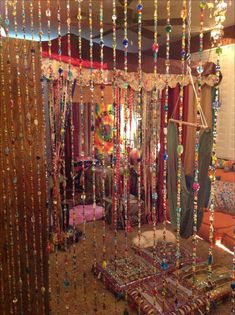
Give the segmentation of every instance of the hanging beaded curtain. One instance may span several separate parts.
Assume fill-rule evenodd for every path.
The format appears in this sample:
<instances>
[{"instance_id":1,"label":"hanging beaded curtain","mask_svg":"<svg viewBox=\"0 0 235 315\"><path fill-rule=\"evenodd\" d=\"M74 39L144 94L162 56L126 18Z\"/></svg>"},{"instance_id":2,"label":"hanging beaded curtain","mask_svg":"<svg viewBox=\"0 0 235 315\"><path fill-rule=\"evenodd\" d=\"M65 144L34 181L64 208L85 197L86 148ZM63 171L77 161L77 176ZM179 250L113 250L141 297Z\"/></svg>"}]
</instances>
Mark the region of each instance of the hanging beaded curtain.
<instances>
[{"instance_id":1,"label":"hanging beaded curtain","mask_svg":"<svg viewBox=\"0 0 235 315\"><path fill-rule=\"evenodd\" d=\"M5 40L0 28L0 80L1 84L0 103L0 170L2 175L0 209L3 220L0 221L1 246L0 257L0 314L24 314L43 315L49 313L49 298L56 315L70 314L112 313L106 288L97 282L101 277L108 286L120 276L124 289L117 292L117 299L124 295L125 301L119 305L115 302L115 313L129 314L129 286L135 278L138 298L142 289L141 281L151 276L162 276L158 295L156 277L151 292L153 300L146 298L155 306L159 300L160 311L165 312L168 301L168 251L166 239L166 205L167 133L166 129L170 99L170 89L180 83L180 117L182 121L183 87L190 82L190 77L184 74L185 50L186 0L182 1L182 63L179 68L170 58L171 21L172 1L166 0L166 23L165 27L166 57L158 68L158 0L153 0L154 14L154 30L152 34L154 67L153 74L143 72L144 27L145 1L136 1L135 13L137 17L138 53L132 56L138 66L135 73L128 72L132 68L129 51L131 44L129 30L132 26L129 17L130 1L124 0L121 7L116 0L112 0L112 25L113 45L112 50L113 70L107 71L105 44L105 16L110 13L105 11L106 1L98 0L98 9L94 0L5 1L4 14L0 11L0 20L7 27ZM138 254L141 250L142 224L147 216L149 224L153 223L154 257L153 266L135 257L129 245L132 228L130 217L131 202L130 191L130 151L133 147L139 149L136 166L137 179L136 192ZM156 237L157 213L158 153L160 138L160 106L162 113L162 145L163 179L163 245L160 251L158 268L155 262L157 251ZM210 244L208 260L208 280L211 280L214 201L212 193L210 228ZM119 28L120 10L124 21L123 51L117 53L117 32ZM87 209L88 194L87 189L86 164L88 157L91 167L91 198ZM176 294L179 288L180 247L179 236L177 232L176 260L177 276ZM107 228L106 202L111 201L113 236ZM203 77L200 63L199 89L203 82L214 85L214 77ZM215 163L216 123L215 125L213 155L213 183L215 178ZM95 19L97 19L99 44L94 48ZM107 174L112 174L111 188L107 194L105 183ZM217 115L219 98L217 85L213 109ZM80 214L81 219L82 241L78 244L80 233L76 223ZM82 39L89 23L89 44ZM137 305L138 311L146 311L139 298ZM110 272L114 280L109 282L103 275ZM87 224L87 216L92 212L92 226ZM124 61L124 70L117 70L120 60ZM100 207L102 222L95 221ZM89 46L89 60L82 60ZM207 310L209 310L212 297L209 292ZM177 297L173 302L176 310L179 302ZM16 39L9 39L10 28ZM216 71L216 80L220 69L218 60ZM96 115L103 112L111 115L102 115L96 120ZM90 282L93 287L93 295L89 294ZM56 44L53 39L55 27L57 39ZM144 203L145 213L142 221L142 207ZM24 40L18 40L20 30ZM165 97L159 97L165 87ZM44 77L38 72L41 65ZM62 39L63 29L68 34ZM74 41L76 47L74 59L73 54ZM99 62L93 62L96 53ZM40 41L36 45L36 32ZM110 146L106 152L106 139ZM99 144L99 161L96 153ZM118 230L121 221L123 232ZM91 256L88 250L91 246L93 250ZM26 42L28 32L31 40ZM27 31L27 20L31 26ZM180 75L171 73L175 69ZM201 1L201 6L205 6L205 1ZM218 43L218 56L221 49ZM74 93L78 94L75 102ZM44 45L42 39L48 40ZM180 145L182 133L180 128Z\"/></svg>"}]
</instances>

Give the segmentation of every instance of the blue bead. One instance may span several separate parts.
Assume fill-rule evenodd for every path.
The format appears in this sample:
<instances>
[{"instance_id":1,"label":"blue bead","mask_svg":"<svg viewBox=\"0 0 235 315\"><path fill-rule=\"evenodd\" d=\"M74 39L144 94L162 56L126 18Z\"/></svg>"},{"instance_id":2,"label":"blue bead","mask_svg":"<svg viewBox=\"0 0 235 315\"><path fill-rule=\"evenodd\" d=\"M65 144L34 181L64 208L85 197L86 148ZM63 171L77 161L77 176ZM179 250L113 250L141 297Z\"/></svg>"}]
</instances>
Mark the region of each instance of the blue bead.
<instances>
[{"instance_id":1,"label":"blue bead","mask_svg":"<svg viewBox=\"0 0 235 315\"><path fill-rule=\"evenodd\" d=\"M181 208L179 207L177 207L176 210L177 213L181 213Z\"/></svg>"},{"instance_id":2,"label":"blue bead","mask_svg":"<svg viewBox=\"0 0 235 315\"><path fill-rule=\"evenodd\" d=\"M168 160L168 155L165 153L164 152L163 158L165 161Z\"/></svg>"},{"instance_id":3,"label":"blue bead","mask_svg":"<svg viewBox=\"0 0 235 315\"><path fill-rule=\"evenodd\" d=\"M6 25L9 25L10 23L9 19L6 19L5 22Z\"/></svg>"},{"instance_id":4,"label":"blue bead","mask_svg":"<svg viewBox=\"0 0 235 315\"><path fill-rule=\"evenodd\" d=\"M232 284L231 282L231 286L232 290L235 290L235 282L233 282Z\"/></svg>"},{"instance_id":5,"label":"blue bead","mask_svg":"<svg viewBox=\"0 0 235 315\"><path fill-rule=\"evenodd\" d=\"M212 264L213 258L212 254L211 256L210 254L208 257L208 264Z\"/></svg>"},{"instance_id":6,"label":"blue bead","mask_svg":"<svg viewBox=\"0 0 235 315\"><path fill-rule=\"evenodd\" d=\"M68 288L70 283L69 282L66 278L64 281L64 287L67 288Z\"/></svg>"},{"instance_id":7,"label":"blue bead","mask_svg":"<svg viewBox=\"0 0 235 315\"><path fill-rule=\"evenodd\" d=\"M167 270L168 268L168 264L166 262L162 262L161 265L161 269L163 270Z\"/></svg>"},{"instance_id":8,"label":"blue bead","mask_svg":"<svg viewBox=\"0 0 235 315\"><path fill-rule=\"evenodd\" d=\"M181 56L185 58L186 54L187 53L183 50L182 52L181 50Z\"/></svg>"},{"instance_id":9,"label":"blue bead","mask_svg":"<svg viewBox=\"0 0 235 315\"><path fill-rule=\"evenodd\" d=\"M125 38L123 41L123 43L124 47L128 47L128 39Z\"/></svg>"},{"instance_id":10,"label":"blue bead","mask_svg":"<svg viewBox=\"0 0 235 315\"><path fill-rule=\"evenodd\" d=\"M139 11L141 11L143 9L143 5L142 4L138 4L137 9Z\"/></svg>"},{"instance_id":11,"label":"blue bead","mask_svg":"<svg viewBox=\"0 0 235 315\"><path fill-rule=\"evenodd\" d=\"M61 68L58 69L59 74L62 74L63 73L63 69Z\"/></svg>"}]
</instances>

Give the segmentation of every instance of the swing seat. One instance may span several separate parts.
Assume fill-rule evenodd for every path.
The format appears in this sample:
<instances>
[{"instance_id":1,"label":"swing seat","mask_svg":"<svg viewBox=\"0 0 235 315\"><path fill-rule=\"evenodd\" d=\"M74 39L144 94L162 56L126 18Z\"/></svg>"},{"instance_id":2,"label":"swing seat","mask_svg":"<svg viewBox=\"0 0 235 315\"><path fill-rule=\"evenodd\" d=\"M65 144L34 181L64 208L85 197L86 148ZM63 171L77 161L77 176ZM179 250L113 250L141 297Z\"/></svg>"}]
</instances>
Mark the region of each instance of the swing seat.
<instances>
[{"instance_id":1,"label":"swing seat","mask_svg":"<svg viewBox=\"0 0 235 315\"><path fill-rule=\"evenodd\" d=\"M170 219L172 227L175 229L177 228L177 170L178 160L177 162L178 131L174 122L169 122L167 135L168 151L168 201L170 212ZM206 189L209 165L211 158L213 135L211 130L206 130L202 132L199 140L198 157L199 182L200 188L198 192L197 215L197 232L201 225L203 217L203 208L205 207L206 199ZM183 165L181 167L181 179L180 206L181 210L180 221L180 233L181 237L186 238L190 237L193 233L194 217L194 192L192 186L193 185L187 186Z\"/></svg>"}]
</instances>

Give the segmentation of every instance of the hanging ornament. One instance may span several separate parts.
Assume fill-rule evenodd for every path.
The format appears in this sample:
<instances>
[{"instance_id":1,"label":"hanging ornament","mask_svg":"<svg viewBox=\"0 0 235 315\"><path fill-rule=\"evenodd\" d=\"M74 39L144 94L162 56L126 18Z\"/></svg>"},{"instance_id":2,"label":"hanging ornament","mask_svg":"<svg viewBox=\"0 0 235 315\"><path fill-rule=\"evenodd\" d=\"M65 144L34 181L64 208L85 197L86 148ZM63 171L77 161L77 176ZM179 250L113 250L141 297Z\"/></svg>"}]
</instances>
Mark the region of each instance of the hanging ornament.
<instances>
[{"instance_id":1,"label":"hanging ornament","mask_svg":"<svg viewBox=\"0 0 235 315\"><path fill-rule=\"evenodd\" d=\"M154 0L154 36L153 40L154 40L152 47L153 52L154 68L154 86L152 98L152 102L153 110L152 108L153 116L153 149L152 147L153 155L152 181L152 211L153 233L153 260L155 261L157 253L156 246L156 236L157 214L157 154L158 154L157 150L158 142L159 142L157 128L157 113L158 101L157 78L157 65L158 41L157 30L158 14L158 0ZM154 292L157 292L157 286L155 281ZM157 275L157 268L154 269L155 275ZM156 295L157 294L153 293L154 297L154 301L156 299Z\"/></svg>"},{"instance_id":2,"label":"hanging ornament","mask_svg":"<svg viewBox=\"0 0 235 315\"><path fill-rule=\"evenodd\" d=\"M169 88L170 61L170 39L171 27L170 22L171 4L170 0L167 0L166 5L167 14L165 31L166 33L166 50L165 67L166 81L165 94L164 115L164 123L163 128L167 131L168 113ZM165 266L166 258L166 222L167 218L166 213L166 201L167 195L166 197L167 185L167 161L168 160L164 159L163 168L163 244L163 248L162 265ZM165 275L164 273L163 280L163 287L162 291L163 297L163 311L165 307L165 294L166 286ZM164 132L163 147L164 145L164 156L168 155L167 154L167 140L166 133L168 132ZM162 270L166 270L165 268Z\"/></svg>"},{"instance_id":3,"label":"hanging ornament","mask_svg":"<svg viewBox=\"0 0 235 315\"><path fill-rule=\"evenodd\" d=\"M118 109L117 88L118 89L116 82L116 49L117 45L116 28L117 28L116 21L116 0L113 0L112 4L112 9L113 9L112 13L113 31L113 79L112 92L113 104L114 118L113 141L113 148L114 146L113 153L112 165L113 177L113 185L114 185L112 193L113 197L113 201L112 210L113 215L114 237L114 258L115 270L117 267L118 245L118 192L117 171L118 141L118 127L117 125L119 112ZM117 305L117 299L115 299L114 314L118 314Z\"/></svg>"},{"instance_id":4,"label":"hanging ornament","mask_svg":"<svg viewBox=\"0 0 235 315\"><path fill-rule=\"evenodd\" d=\"M179 278L179 273L181 262L180 234L181 222L181 192L182 186L181 188L182 164L182 156L184 149L182 142L182 124L179 123L178 132L178 138L177 155L178 153L177 162L177 197L176 220L176 274L177 278L176 285L176 301L175 306L177 310L178 304L177 300L178 294L178 288L180 279ZM181 13L182 21L181 47L181 75L182 79L180 84L179 101L179 121L183 121L183 111L184 89L185 63L185 45L186 31L187 5L186 0L183 0L182 5Z\"/></svg>"},{"instance_id":5,"label":"hanging ornament","mask_svg":"<svg viewBox=\"0 0 235 315\"><path fill-rule=\"evenodd\" d=\"M13 246L16 246L13 236L13 224L13 218L12 207L9 203L9 196L10 186L9 177L8 173L10 164L9 161L8 153L4 155L4 152L9 144L8 143L7 134L8 130L7 123L7 106L5 98L5 87L8 82L5 82L4 69L4 61L3 48L2 31L0 27L0 81L1 83L0 98L2 102L1 105L1 120L2 128L0 128L1 152L2 153L0 159L1 165L1 178L6 179L1 181L2 200L3 212L3 217L2 217L4 224L3 223L4 235L4 243L3 247L6 261L6 270L8 273L8 287L10 299L16 299L17 290L16 289L16 269L14 259L14 255ZM9 32L8 27L6 31L8 52L7 53L8 65L10 65L9 46ZM16 312L15 303L10 303L9 309L11 313ZM4 280L1 284L1 291L2 297L4 294ZM8 9L6 1L5 6L6 20L8 17ZM2 309L6 312L7 306L2 299L3 303ZM1 281L4 276L1 268ZM1 253L1 266L3 263L3 258ZM2 20L2 15L0 11L0 20ZM11 70L8 66L8 72L10 71L11 76ZM14 127L12 126L12 127L14 131ZM12 112L12 106L11 109Z\"/></svg>"}]
</instances>

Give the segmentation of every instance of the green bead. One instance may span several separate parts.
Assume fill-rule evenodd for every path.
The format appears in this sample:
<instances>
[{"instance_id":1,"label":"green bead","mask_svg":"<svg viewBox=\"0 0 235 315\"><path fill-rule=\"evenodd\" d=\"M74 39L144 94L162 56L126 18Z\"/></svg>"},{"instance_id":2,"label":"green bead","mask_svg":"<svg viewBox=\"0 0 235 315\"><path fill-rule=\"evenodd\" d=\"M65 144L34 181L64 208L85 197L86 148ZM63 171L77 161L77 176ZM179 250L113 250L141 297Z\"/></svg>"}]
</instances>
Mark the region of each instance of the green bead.
<instances>
[{"instance_id":1,"label":"green bead","mask_svg":"<svg viewBox=\"0 0 235 315\"><path fill-rule=\"evenodd\" d=\"M219 56L222 52L222 48L221 47L218 47L216 48L216 52Z\"/></svg>"},{"instance_id":2,"label":"green bead","mask_svg":"<svg viewBox=\"0 0 235 315\"><path fill-rule=\"evenodd\" d=\"M170 33L172 29L171 25L167 25L165 28L165 31L168 33Z\"/></svg>"},{"instance_id":3,"label":"green bead","mask_svg":"<svg viewBox=\"0 0 235 315\"><path fill-rule=\"evenodd\" d=\"M200 6L201 9L205 9L206 5L206 2L205 1L201 1L199 6Z\"/></svg>"},{"instance_id":4,"label":"green bead","mask_svg":"<svg viewBox=\"0 0 235 315\"><path fill-rule=\"evenodd\" d=\"M184 149L183 150L183 145L178 145L177 147L177 151L178 155L181 155L183 153Z\"/></svg>"}]
</instances>

